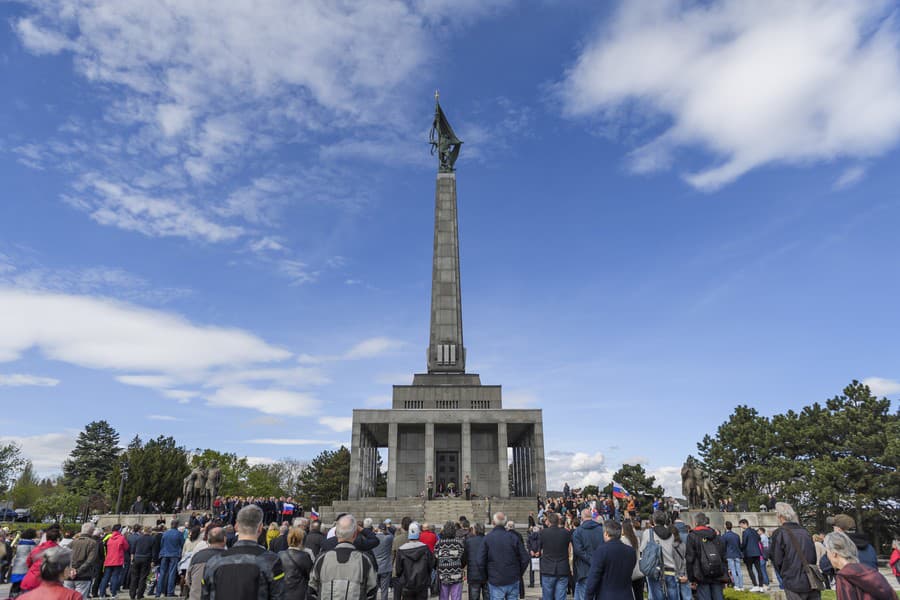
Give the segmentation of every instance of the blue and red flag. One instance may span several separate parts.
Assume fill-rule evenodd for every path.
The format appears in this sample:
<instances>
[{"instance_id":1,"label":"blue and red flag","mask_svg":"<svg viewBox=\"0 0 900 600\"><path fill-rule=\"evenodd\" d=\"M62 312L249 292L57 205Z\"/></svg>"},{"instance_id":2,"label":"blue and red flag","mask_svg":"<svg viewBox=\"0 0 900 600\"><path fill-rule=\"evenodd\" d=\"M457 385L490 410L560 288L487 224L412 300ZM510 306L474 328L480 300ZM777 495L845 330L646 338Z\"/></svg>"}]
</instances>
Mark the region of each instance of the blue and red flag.
<instances>
[{"instance_id":1,"label":"blue and red flag","mask_svg":"<svg viewBox=\"0 0 900 600\"><path fill-rule=\"evenodd\" d=\"M612 492L613 496L617 498L622 499L629 496L629 494L625 488L621 485L613 481L612 484Z\"/></svg>"}]
</instances>

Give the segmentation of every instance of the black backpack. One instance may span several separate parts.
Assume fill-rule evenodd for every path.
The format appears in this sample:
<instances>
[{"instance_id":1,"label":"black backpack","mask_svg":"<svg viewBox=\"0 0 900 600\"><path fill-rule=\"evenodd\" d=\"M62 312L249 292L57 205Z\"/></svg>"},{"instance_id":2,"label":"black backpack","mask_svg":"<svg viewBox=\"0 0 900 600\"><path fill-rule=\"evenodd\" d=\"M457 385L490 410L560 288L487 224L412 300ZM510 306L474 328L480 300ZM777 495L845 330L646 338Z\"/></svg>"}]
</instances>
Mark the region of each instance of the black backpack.
<instances>
[{"instance_id":1,"label":"black backpack","mask_svg":"<svg viewBox=\"0 0 900 600\"><path fill-rule=\"evenodd\" d=\"M700 570L704 578L713 579L718 579L724 577L725 573L725 567L719 544L716 542L717 538L707 538L698 536L700 547L699 559L700 563Z\"/></svg>"}]
</instances>

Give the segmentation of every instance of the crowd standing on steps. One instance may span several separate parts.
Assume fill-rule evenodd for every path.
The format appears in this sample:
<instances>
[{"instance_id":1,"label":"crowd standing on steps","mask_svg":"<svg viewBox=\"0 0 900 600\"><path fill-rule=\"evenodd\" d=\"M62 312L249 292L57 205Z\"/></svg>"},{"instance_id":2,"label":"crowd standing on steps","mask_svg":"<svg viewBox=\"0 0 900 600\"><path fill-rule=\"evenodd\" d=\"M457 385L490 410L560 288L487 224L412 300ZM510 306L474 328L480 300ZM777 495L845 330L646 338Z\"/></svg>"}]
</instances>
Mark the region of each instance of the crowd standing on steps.
<instances>
[{"instance_id":1,"label":"crowd standing on steps","mask_svg":"<svg viewBox=\"0 0 900 600\"><path fill-rule=\"evenodd\" d=\"M833 531L811 537L789 504L776 502L772 507L780 526L772 531L751 527L746 518L717 531L706 514L696 512L688 525L665 499L659 499L649 522L633 518L628 498L610 504L604 497L563 496L540 503L520 532L502 511L491 514L491 530L462 516L439 527L402 516L397 526L390 518L379 522L342 513L327 532L316 518L301 517L272 522L261 502L245 502L234 515L193 514L186 526L176 521L151 527L83 524L76 535L52 524L42 531L27 528L12 537L0 530L0 559L6 558L1 575L11 583L10 596L29 600L107 597L126 590L132 600L151 595L196 600L428 600L460 600L465 585L471 600L518 600L524 597L527 570L529 587L540 587L542 600L643 600L645 594L651 600L723 600L726 587L761 592L770 590L769 567L788 600L821 600L821 589L833 585L839 600L898 600L888 581L878 572L875 549L850 516L841 514L828 519ZM900 542L895 542L888 563L900 585Z\"/></svg>"}]
</instances>

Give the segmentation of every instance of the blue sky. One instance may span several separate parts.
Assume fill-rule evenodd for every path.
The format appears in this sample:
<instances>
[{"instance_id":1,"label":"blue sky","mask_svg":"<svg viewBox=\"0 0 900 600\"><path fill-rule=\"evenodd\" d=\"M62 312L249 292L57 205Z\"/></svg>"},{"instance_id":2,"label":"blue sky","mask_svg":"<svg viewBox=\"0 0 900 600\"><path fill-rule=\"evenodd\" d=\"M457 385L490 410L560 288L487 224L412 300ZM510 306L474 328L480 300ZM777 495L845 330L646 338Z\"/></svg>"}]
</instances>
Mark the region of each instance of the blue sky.
<instances>
[{"instance_id":1,"label":"blue sky","mask_svg":"<svg viewBox=\"0 0 900 600\"><path fill-rule=\"evenodd\" d=\"M435 89L464 144L458 168L464 323L469 366L486 383L503 384L506 406L543 407L550 484L604 482L623 461L641 461L673 490L681 461L741 402L771 414L831 397L853 378L868 380L878 393L900 398L897 331L900 110L900 31L893 3L633 2L596 7L596 2L397 0L341 3L271 0L267 3L39 0L0 4L0 392L3 438L18 441L43 473L56 471L79 429L90 420L106 418L127 438L171 434L187 447L215 447L260 459L310 458L323 449L347 442L352 407L387 407L392 385L425 369L435 169L426 143Z\"/></svg>"}]
</instances>

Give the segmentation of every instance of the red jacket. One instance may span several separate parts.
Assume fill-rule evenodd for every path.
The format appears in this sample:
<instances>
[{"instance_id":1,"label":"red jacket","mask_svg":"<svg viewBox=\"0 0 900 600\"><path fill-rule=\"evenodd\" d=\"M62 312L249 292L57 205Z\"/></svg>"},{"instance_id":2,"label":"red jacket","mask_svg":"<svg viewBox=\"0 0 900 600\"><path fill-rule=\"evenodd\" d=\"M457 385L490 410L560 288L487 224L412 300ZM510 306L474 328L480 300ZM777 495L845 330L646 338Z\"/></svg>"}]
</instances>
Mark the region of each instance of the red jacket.
<instances>
[{"instance_id":1,"label":"red jacket","mask_svg":"<svg viewBox=\"0 0 900 600\"><path fill-rule=\"evenodd\" d=\"M104 567L108 567L123 566L125 561L125 552L129 550L129 545L126 538L118 531L114 531L106 543L106 557L104 561Z\"/></svg>"},{"instance_id":2,"label":"red jacket","mask_svg":"<svg viewBox=\"0 0 900 600\"><path fill-rule=\"evenodd\" d=\"M900 577L900 550L894 548L890 556L889 563L893 573L896 577Z\"/></svg>"},{"instance_id":3,"label":"red jacket","mask_svg":"<svg viewBox=\"0 0 900 600\"><path fill-rule=\"evenodd\" d=\"M836 591L838 600L896 600L897 596L888 582L878 571L866 565L858 563L849 563L836 572Z\"/></svg>"},{"instance_id":4,"label":"red jacket","mask_svg":"<svg viewBox=\"0 0 900 600\"><path fill-rule=\"evenodd\" d=\"M29 600L81 600L82 596L80 592L65 588L60 582L54 582L42 581L39 587L21 596L21 598Z\"/></svg>"},{"instance_id":5,"label":"red jacket","mask_svg":"<svg viewBox=\"0 0 900 600\"><path fill-rule=\"evenodd\" d=\"M27 573L21 583L21 590L26 591L37 588L41 584L40 569L42 562L43 552L50 548L58 546L58 543L54 541L46 541L35 548L28 556L26 563L29 568Z\"/></svg>"}]
</instances>

